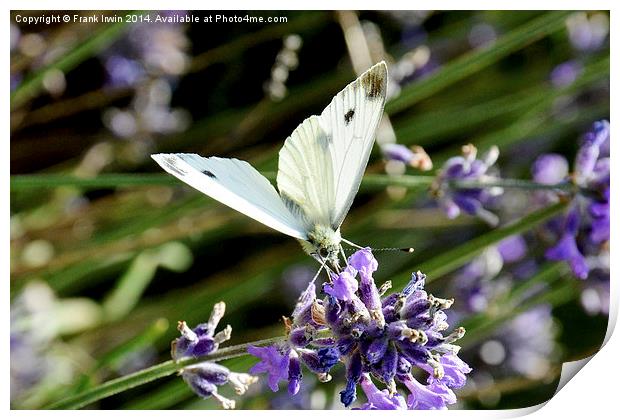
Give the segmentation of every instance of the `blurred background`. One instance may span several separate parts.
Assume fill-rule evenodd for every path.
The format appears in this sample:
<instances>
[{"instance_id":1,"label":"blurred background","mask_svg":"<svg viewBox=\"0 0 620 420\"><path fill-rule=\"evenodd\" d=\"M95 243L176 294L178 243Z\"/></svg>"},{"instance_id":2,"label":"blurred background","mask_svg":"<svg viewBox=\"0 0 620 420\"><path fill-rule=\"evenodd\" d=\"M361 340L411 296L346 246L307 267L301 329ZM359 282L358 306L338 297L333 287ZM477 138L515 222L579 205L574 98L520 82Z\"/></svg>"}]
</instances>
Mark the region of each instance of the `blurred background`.
<instances>
[{"instance_id":1,"label":"blurred background","mask_svg":"<svg viewBox=\"0 0 620 420\"><path fill-rule=\"evenodd\" d=\"M391 124L383 127L366 173L430 175L381 154L388 143L423 146L437 168L469 142L484 150L495 144L501 149L498 166L505 177L529 179L531 162L542 152L557 152L572 160L580 137L596 119L609 118L609 14L605 12L478 11L250 12L143 12L152 22L17 24L16 16L42 16L42 11L11 12L11 399L13 408L40 408L102 382L169 359L169 347L179 319L194 325L207 319L214 303L224 299L234 344L283 334L282 315L288 315L317 267L295 242L165 176L136 178L128 175L163 172L148 156L155 152L188 152L246 159L264 173L277 170L277 153L284 140L306 116L319 113L338 91L365 69L365 60L387 60L390 74L387 111ZM474 368L467 386L459 391L458 408L512 408L529 406L547 400L555 390L562 361L584 358L599 350L607 325L609 272L603 255L587 281L576 281L563 264L545 263L535 228L480 249L457 270L431 270L445 253L493 230L482 221L465 215L450 221L436 206L426 187L363 187L341 231L353 242L381 247L415 247L415 254L377 253L379 285L388 279L401 288L417 268L437 274L427 288L433 295L457 298L448 322L468 327L460 356ZM178 377L168 377L100 401L93 408L219 408L214 402L197 398ZM243 408L337 408L343 376L335 374L331 384L313 384L309 374L297 397L273 394L262 381L237 403ZM510 192L493 208L503 225L529 212L528 192ZM270 18L273 22L203 23L203 17L214 14ZM225 362L232 370L246 371L254 359L245 356ZM155 16L199 18L199 23L155 23ZM126 12L80 12L70 14L124 16Z\"/></svg>"}]
</instances>

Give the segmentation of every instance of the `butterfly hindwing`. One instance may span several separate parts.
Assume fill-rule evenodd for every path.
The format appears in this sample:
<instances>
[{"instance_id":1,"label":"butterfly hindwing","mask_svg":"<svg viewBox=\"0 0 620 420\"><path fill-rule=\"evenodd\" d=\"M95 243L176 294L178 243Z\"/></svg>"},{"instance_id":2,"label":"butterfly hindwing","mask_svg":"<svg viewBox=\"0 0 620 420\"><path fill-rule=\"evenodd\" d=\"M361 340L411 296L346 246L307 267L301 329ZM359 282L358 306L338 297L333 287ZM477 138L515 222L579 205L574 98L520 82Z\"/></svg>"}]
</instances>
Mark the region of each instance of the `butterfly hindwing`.
<instances>
[{"instance_id":1,"label":"butterfly hindwing","mask_svg":"<svg viewBox=\"0 0 620 420\"><path fill-rule=\"evenodd\" d=\"M277 184L281 196L292 207L298 207L298 212L304 218L309 229L315 224L329 225L335 202L335 194L332 177L333 169L331 160L329 156L329 144L332 140L322 128L319 117L311 116L296 128L292 134L288 137L279 153Z\"/></svg>"},{"instance_id":2,"label":"butterfly hindwing","mask_svg":"<svg viewBox=\"0 0 620 420\"><path fill-rule=\"evenodd\" d=\"M240 160L215 157L204 158L196 154L157 154L152 156L163 169L189 185L218 201L284 234L300 239L306 239L306 229L302 222L287 206L269 181L247 162Z\"/></svg>"}]
</instances>

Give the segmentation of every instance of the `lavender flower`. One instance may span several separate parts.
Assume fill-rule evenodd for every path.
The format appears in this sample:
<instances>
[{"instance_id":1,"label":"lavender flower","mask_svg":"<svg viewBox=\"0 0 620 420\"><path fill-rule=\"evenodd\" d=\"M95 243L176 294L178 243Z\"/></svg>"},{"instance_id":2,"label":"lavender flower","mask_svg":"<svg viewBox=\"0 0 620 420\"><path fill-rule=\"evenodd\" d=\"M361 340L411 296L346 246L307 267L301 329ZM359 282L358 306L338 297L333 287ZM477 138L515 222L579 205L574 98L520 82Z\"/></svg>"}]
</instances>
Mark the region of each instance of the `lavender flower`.
<instances>
[{"instance_id":1,"label":"lavender flower","mask_svg":"<svg viewBox=\"0 0 620 420\"><path fill-rule=\"evenodd\" d=\"M290 353L290 349L281 348L276 345L266 347L248 346L248 353L262 360L250 369L250 373L254 374L267 373L269 386L273 392L278 391L279 387L278 383L282 380L287 380L289 377L289 367L291 358ZM290 394L295 394L298 389L296 387L296 378L291 381L293 384L289 389L294 390Z\"/></svg>"},{"instance_id":2,"label":"lavender flower","mask_svg":"<svg viewBox=\"0 0 620 420\"><path fill-rule=\"evenodd\" d=\"M238 373L232 372L224 366L209 362L202 362L183 369L181 373L184 380L196 394L204 398L214 397L225 409L234 409L236 404L235 401L224 397L218 393L218 387L227 384L231 384L238 395L244 394L250 385L256 382L259 378L243 373Z\"/></svg>"},{"instance_id":3,"label":"lavender flower","mask_svg":"<svg viewBox=\"0 0 620 420\"><path fill-rule=\"evenodd\" d=\"M577 192L566 214L546 225L555 241L555 245L548 249L545 255L550 260L567 261L576 276L582 279L586 279L590 270L586 256L596 255L606 248L609 240L610 212L610 170L609 149L610 135L609 122L602 120L594 123L592 130L585 134L575 159L574 170L570 177L566 177L567 162L557 155L544 155L538 158L532 169L534 180L545 183L551 183L560 181L573 182ZM548 193L543 199L552 200Z\"/></svg>"},{"instance_id":4,"label":"lavender flower","mask_svg":"<svg viewBox=\"0 0 620 420\"><path fill-rule=\"evenodd\" d=\"M588 266L592 268L590 274L584 285L580 300L585 312L593 316L596 315L608 315L610 303L610 269L609 250L605 250L598 255L587 257Z\"/></svg>"},{"instance_id":5,"label":"lavender flower","mask_svg":"<svg viewBox=\"0 0 620 420\"><path fill-rule=\"evenodd\" d=\"M490 174L490 169L497 160L499 153L497 147L492 147L481 159L477 159L477 149L471 144L463 147L463 156L459 156L448 159L440 171L432 188L432 192L437 198L440 205L450 219L458 217L462 212L479 217L491 225L495 225L499 222L497 216L485 209L486 205L490 204L493 199L503 193L503 189L496 187L456 188L450 183L462 181L483 183L495 180L496 176Z\"/></svg>"},{"instance_id":6,"label":"lavender flower","mask_svg":"<svg viewBox=\"0 0 620 420\"><path fill-rule=\"evenodd\" d=\"M424 291L425 276L419 272L413 274L410 282L402 291L382 298L390 284L377 288L373 276L379 265L368 248L357 251L349 258L346 266L340 273L332 273L328 282L323 285L324 297L318 300L313 281L302 294L293 312L292 319L286 319L287 341L266 347L250 347L249 352L262 360L252 368L251 373L267 373L271 390L277 390L280 381L289 381L289 393L296 394L301 374L299 367L303 366L324 382L331 379L330 370L340 362L346 367L346 387L340 392L341 402L348 407L357 399L357 385L361 386L368 401L359 408L367 409L441 409L457 401L452 389L462 387L471 368L457 357L458 347L452 344L464 334L464 329L458 328L445 337L443 331L449 328L444 310L450 307L453 301L434 297ZM414 367L428 374L428 381L425 385L417 383L412 374ZM411 395L398 393L399 382ZM384 385L383 390L376 385L375 380Z\"/></svg>"},{"instance_id":7,"label":"lavender flower","mask_svg":"<svg viewBox=\"0 0 620 420\"><path fill-rule=\"evenodd\" d=\"M226 409L235 409L235 401L224 397L218 393L218 387L229 383L238 395L244 394L250 385L256 382L258 378L249 374L232 372L225 367L211 362L205 361L183 368L180 372L184 380L196 394L203 398L213 397ZM230 339L232 330L229 324L221 332L215 333L218 324L225 312L225 302L220 302L215 304L212 312L208 321L191 330L184 321L179 322L178 327L181 337L173 341L171 352L174 360L179 360L185 358L199 358L215 352L221 343Z\"/></svg>"},{"instance_id":8,"label":"lavender flower","mask_svg":"<svg viewBox=\"0 0 620 420\"><path fill-rule=\"evenodd\" d=\"M550 75L550 78L552 85L559 88L571 85L580 75L583 71L583 66L580 62L573 60L569 60L558 65L553 69Z\"/></svg>"},{"instance_id":9,"label":"lavender flower","mask_svg":"<svg viewBox=\"0 0 620 420\"><path fill-rule=\"evenodd\" d=\"M388 161L393 161L400 162L417 169L424 171L430 170L433 166L432 161L428 155L421 146L413 146L409 148L403 145L394 143L389 143L381 146L381 150L383 154Z\"/></svg>"},{"instance_id":10,"label":"lavender flower","mask_svg":"<svg viewBox=\"0 0 620 420\"><path fill-rule=\"evenodd\" d=\"M504 239L495 246L486 248L480 255L472 260L457 272L452 282L452 287L459 302L458 308L461 313L478 313L486 311L496 298L506 293L512 285L505 277L499 275L506 264L516 264L527 254L527 245L523 237L517 234ZM513 268L521 268L521 264L519 264Z\"/></svg>"},{"instance_id":11,"label":"lavender flower","mask_svg":"<svg viewBox=\"0 0 620 420\"><path fill-rule=\"evenodd\" d=\"M589 15L584 12L577 12L569 17L566 22L569 35L569 40L575 49L581 51L597 51L605 42L609 33L609 17L604 13L594 13Z\"/></svg>"},{"instance_id":12,"label":"lavender flower","mask_svg":"<svg viewBox=\"0 0 620 420\"><path fill-rule=\"evenodd\" d=\"M198 358L209 354L217 350L221 343L230 339L232 328L228 324L225 329L215 334L215 330L219 322L224 315L225 311L225 302L220 302L215 304L209 319L207 322L199 325L191 330L183 320L178 323L178 328L182 336L172 342L172 356L174 360L187 357Z\"/></svg>"}]
</instances>

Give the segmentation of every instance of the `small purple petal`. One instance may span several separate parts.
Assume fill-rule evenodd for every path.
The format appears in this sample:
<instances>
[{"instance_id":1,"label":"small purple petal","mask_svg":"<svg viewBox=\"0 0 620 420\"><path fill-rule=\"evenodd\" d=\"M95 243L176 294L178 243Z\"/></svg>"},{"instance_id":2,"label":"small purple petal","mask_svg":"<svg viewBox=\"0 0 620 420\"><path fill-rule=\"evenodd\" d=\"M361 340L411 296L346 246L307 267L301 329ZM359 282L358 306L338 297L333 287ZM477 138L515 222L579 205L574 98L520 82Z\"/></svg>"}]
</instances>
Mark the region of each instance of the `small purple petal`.
<instances>
[{"instance_id":1,"label":"small purple petal","mask_svg":"<svg viewBox=\"0 0 620 420\"><path fill-rule=\"evenodd\" d=\"M536 159L532 166L531 170L533 178L536 182L548 185L557 184L565 180L568 175L569 168L568 161L562 156L558 154L543 154Z\"/></svg>"}]
</instances>

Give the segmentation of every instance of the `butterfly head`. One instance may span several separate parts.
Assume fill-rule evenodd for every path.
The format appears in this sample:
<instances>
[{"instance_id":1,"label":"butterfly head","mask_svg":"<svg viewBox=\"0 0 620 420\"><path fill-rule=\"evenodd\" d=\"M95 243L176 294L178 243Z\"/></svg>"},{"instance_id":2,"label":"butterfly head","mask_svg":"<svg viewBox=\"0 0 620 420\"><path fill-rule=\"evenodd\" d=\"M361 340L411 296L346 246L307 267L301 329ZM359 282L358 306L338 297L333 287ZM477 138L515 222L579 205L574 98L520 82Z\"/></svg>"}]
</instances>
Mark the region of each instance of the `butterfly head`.
<instances>
[{"instance_id":1,"label":"butterfly head","mask_svg":"<svg viewBox=\"0 0 620 420\"><path fill-rule=\"evenodd\" d=\"M302 242L302 246L305 251L319 261L319 262L324 263L334 270L339 270L339 261L341 236L339 230L335 230L328 226L316 225L312 231L308 233L308 240Z\"/></svg>"}]
</instances>

